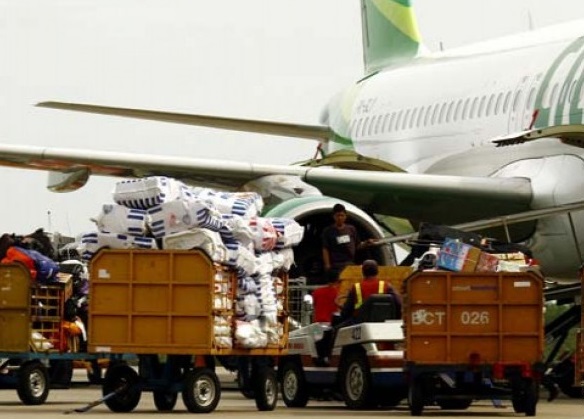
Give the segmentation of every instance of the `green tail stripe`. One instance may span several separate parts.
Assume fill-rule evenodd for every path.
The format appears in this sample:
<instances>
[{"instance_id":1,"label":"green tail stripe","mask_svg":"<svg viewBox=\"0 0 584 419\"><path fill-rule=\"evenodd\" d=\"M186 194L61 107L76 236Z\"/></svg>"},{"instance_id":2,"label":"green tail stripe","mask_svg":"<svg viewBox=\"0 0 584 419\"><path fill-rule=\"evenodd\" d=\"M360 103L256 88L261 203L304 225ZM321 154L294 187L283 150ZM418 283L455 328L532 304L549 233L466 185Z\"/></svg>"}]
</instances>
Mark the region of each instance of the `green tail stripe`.
<instances>
[{"instance_id":1,"label":"green tail stripe","mask_svg":"<svg viewBox=\"0 0 584 419\"><path fill-rule=\"evenodd\" d=\"M364 33L363 45L365 66L367 74L374 72L385 66L415 57L419 50L421 38L416 20L409 0L362 0Z\"/></svg>"},{"instance_id":2,"label":"green tail stripe","mask_svg":"<svg viewBox=\"0 0 584 419\"><path fill-rule=\"evenodd\" d=\"M421 36L419 30L416 20L412 18L412 11L409 0L392 0L395 2L389 3L385 0L373 0L373 4L377 7L380 13L400 31L414 42L419 44L421 40Z\"/></svg>"}]
</instances>

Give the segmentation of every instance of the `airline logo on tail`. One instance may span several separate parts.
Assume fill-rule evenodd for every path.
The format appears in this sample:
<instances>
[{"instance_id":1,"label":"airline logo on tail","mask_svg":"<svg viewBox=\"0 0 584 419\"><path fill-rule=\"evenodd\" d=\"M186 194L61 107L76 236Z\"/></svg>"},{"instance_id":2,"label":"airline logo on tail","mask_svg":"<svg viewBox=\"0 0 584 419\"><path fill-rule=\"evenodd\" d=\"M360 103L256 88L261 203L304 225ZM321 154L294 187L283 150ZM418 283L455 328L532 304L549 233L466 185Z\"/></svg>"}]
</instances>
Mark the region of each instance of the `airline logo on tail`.
<instances>
[{"instance_id":1,"label":"airline logo on tail","mask_svg":"<svg viewBox=\"0 0 584 419\"><path fill-rule=\"evenodd\" d=\"M418 55L420 48L421 39L417 22L410 4L410 0L362 0L363 38L363 47L365 70L368 75L373 73L389 65L410 59Z\"/></svg>"}]
</instances>

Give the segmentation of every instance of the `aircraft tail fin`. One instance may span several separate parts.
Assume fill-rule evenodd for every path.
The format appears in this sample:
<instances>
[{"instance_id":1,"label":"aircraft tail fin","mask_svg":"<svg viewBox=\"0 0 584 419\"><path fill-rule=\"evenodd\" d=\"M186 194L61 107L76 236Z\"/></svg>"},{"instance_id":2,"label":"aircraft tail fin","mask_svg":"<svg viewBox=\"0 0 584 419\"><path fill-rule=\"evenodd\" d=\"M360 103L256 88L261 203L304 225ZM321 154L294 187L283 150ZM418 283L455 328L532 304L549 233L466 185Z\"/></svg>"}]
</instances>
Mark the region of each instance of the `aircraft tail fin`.
<instances>
[{"instance_id":1,"label":"aircraft tail fin","mask_svg":"<svg viewBox=\"0 0 584 419\"><path fill-rule=\"evenodd\" d=\"M388 65L408 60L418 55L421 45L421 39L416 18L411 5L411 0L361 0L363 37L363 49L365 70L368 75Z\"/></svg>"}]
</instances>

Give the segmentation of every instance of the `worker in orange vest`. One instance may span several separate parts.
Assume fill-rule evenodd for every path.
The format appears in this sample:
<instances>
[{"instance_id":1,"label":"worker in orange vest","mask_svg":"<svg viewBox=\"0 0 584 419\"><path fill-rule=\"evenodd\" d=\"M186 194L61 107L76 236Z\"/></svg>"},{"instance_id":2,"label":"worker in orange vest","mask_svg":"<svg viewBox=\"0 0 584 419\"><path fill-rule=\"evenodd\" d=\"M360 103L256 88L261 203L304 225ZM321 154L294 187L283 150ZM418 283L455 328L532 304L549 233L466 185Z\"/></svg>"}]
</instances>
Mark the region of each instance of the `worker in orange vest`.
<instances>
[{"instance_id":1,"label":"worker in orange vest","mask_svg":"<svg viewBox=\"0 0 584 419\"><path fill-rule=\"evenodd\" d=\"M368 297L373 294L392 294L395 300L397 316L401 319L401 298L390 283L378 279L378 263L374 260L365 260L362 265L362 269L363 281L359 283L354 284L348 295L344 305L341 311L340 322L345 326L351 323L351 320L357 316L359 308Z\"/></svg>"}]
</instances>

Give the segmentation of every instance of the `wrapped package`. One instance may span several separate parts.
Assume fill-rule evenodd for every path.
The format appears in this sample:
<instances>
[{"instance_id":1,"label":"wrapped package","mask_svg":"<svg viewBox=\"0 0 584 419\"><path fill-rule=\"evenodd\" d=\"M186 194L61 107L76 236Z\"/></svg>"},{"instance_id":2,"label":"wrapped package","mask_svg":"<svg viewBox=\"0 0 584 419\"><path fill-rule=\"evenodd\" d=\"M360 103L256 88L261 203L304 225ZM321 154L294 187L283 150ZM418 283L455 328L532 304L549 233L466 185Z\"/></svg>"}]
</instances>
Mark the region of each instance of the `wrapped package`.
<instances>
[{"instance_id":1,"label":"wrapped package","mask_svg":"<svg viewBox=\"0 0 584 419\"><path fill-rule=\"evenodd\" d=\"M135 236L144 236L147 231L147 225L148 215L146 210L129 208L121 205L113 204L104 204L99 215L91 219L96 225L99 232L128 234Z\"/></svg>"},{"instance_id":2,"label":"wrapped package","mask_svg":"<svg viewBox=\"0 0 584 419\"><path fill-rule=\"evenodd\" d=\"M219 233L207 229L199 228L193 228L183 232L170 234L163 237L163 248L167 249L188 250L197 248L203 250L214 262L223 263L227 262L227 249L220 237Z\"/></svg>"},{"instance_id":3,"label":"wrapped package","mask_svg":"<svg viewBox=\"0 0 584 419\"><path fill-rule=\"evenodd\" d=\"M267 346L267 335L262 331L257 322L246 322L237 320L235 327L235 339L237 343L237 346L245 348L259 348Z\"/></svg>"},{"instance_id":4,"label":"wrapped package","mask_svg":"<svg viewBox=\"0 0 584 419\"><path fill-rule=\"evenodd\" d=\"M272 224L269 219L261 217L254 217L249 220L249 225L254 235L254 246L257 252L263 252L273 250L276 246L278 238L278 233Z\"/></svg>"},{"instance_id":5,"label":"wrapped package","mask_svg":"<svg viewBox=\"0 0 584 419\"><path fill-rule=\"evenodd\" d=\"M189 188L181 182L175 179L161 176L155 176L121 181L116 183L113 194L113 198L116 203L131 208L145 210L165 202L169 202L191 196L192 194Z\"/></svg>"},{"instance_id":6,"label":"wrapped package","mask_svg":"<svg viewBox=\"0 0 584 419\"><path fill-rule=\"evenodd\" d=\"M158 249L155 239L148 237L139 237L121 234L96 232L91 232L80 235L79 242L78 252L85 261L91 259L96 252L103 248L120 249Z\"/></svg>"},{"instance_id":7,"label":"wrapped package","mask_svg":"<svg viewBox=\"0 0 584 419\"><path fill-rule=\"evenodd\" d=\"M253 192L237 192L233 193L227 192L221 192L206 188L193 188L192 191L195 196L212 203L222 214L232 214L240 216L244 218L250 218L259 215L263 208L264 204L260 195Z\"/></svg>"},{"instance_id":8,"label":"wrapped package","mask_svg":"<svg viewBox=\"0 0 584 419\"><path fill-rule=\"evenodd\" d=\"M255 255L242 245L239 243L226 243L225 245L227 248L227 265L234 266L242 270L245 274L249 275L253 275L256 271L256 259Z\"/></svg>"},{"instance_id":9,"label":"wrapped package","mask_svg":"<svg viewBox=\"0 0 584 419\"><path fill-rule=\"evenodd\" d=\"M289 248L300 243L304 234L304 228L294 220L289 218L268 218L278 234L275 249Z\"/></svg>"},{"instance_id":10,"label":"wrapped package","mask_svg":"<svg viewBox=\"0 0 584 419\"><path fill-rule=\"evenodd\" d=\"M160 238L170 234L183 232L193 228L205 228L214 231L219 231L222 224L221 215L213 208L204 202L199 200L176 200L151 207L148 211L150 218L149 222L151 232L156 238Z\"/></svg>"}]
</instances>

